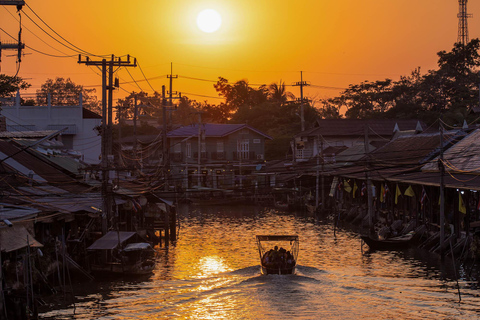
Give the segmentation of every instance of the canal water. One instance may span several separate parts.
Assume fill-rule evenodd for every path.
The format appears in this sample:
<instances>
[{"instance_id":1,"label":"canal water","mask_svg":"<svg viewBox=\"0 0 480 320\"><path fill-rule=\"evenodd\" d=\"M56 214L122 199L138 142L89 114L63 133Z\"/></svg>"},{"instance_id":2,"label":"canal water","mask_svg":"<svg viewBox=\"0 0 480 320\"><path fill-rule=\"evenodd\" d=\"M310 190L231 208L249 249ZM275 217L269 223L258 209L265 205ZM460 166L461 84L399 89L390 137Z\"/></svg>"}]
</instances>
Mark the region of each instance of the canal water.
<instances>
[{"instance_id":1,"label":"canal water","mask_svg":"<svg viewBox=\"0 0 480 320\"><path fill-rule=\"evenodd\" d=\"M141 279L97 279L93 282L78 283L73 285L76 301L75 305L44 312L39 316L43 319L416 319L480 319L480 303L478 283L469 273L469 268L454 264L448 258L441 262L438 256L417 250L397 252L368 252L366 244L363 248L358 234L342 227L334 231L332 222L318 220L298 214L248 206L179 208L180 229L177 244L157 248L157 267L153 274ZM255 239L256 234L297 234L300 238L300 251L296 275L261 275Z\"/></svg>"}]
</instances>

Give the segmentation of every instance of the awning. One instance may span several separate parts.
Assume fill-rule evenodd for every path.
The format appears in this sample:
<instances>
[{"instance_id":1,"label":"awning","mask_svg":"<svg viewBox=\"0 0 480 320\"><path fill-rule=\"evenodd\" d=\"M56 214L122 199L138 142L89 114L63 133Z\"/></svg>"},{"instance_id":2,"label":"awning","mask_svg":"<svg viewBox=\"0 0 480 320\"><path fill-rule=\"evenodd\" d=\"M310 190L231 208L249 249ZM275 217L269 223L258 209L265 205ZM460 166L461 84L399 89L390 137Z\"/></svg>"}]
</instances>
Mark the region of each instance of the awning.
<instances>
[{"instance_id":1,"label":"awning","mask_svg":"<svg viewBox=\"0 0 480 320\"><path fill-rule=\"evenodd\" d=\"M36 248L43 247L43 245L36 240L26 229L24 226L14 226L12 227L4 227L0 228L0 251L9 252L17 250L24 248L28 246Z\"/></svg>"},{"instance_id":2,"label":"awning","mask_svg":"<svg viewBox=\"0 0 480 320\"><path fill-rule=\"evenodd\" d=\"M99 239L92 244L92 245L87 248L87 250L112 250L116 248L120 244L121 244L132 237L136 234L136 232L116 231L110 231Z\"/></svg>"}]
</instances>

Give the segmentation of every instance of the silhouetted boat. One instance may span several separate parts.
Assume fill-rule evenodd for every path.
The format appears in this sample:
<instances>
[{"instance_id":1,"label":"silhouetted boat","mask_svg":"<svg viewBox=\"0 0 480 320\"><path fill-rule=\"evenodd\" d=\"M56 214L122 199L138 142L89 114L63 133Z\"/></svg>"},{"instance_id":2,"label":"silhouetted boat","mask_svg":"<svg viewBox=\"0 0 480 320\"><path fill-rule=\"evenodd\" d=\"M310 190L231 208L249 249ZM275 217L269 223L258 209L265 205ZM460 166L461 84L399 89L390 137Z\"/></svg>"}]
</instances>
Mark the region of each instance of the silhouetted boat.
<instances>
[{"instance_id":1,"label":"silhouetted boat","mask_svg":"<svg viewBox=\"0 0 480 320\"><path fill-rule=\"evenodd\" d=\"M257 246L259 251L261 266L261 270L263 274L294 274L296 269L296 264L299 248L299 239L297 235L257 235L256 238Z\"/></svg>"},{"instance_id":2,"label":"silhouetted boat","mask_svg":"<svg viewBox=\"0 0 480 320\"><path fill-rule=\"evenodd\" d=\"M139 275L152 273L155 266L155 252L149 243L138 241L142 240L136 232L117 231L111 231L96 241L87 249L90 254L90 267L92 272L97 273L107 273L111 275Z\"/></svg>"},{"instance_id":3,"label":"silhouetted boat","mask_svg":"<svg viewBox=\"0 0 480 320\"><path fill-rule=\"evenodd\" d=\"M415 233L411 232L410 233L403 235L395 237L384 239L375 239L367 235L361 235L361 239L368 245L371 250L396 250L408 248L412 243L413 238Z\"/></svg>"}]
</instances>

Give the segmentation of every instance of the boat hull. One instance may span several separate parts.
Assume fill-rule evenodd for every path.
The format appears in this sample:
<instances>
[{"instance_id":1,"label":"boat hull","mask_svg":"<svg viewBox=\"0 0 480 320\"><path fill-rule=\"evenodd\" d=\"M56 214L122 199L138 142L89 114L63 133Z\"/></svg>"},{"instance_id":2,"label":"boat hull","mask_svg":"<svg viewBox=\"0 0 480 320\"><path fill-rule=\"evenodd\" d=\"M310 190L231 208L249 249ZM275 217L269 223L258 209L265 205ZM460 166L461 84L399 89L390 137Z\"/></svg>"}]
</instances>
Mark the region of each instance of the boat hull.
<instances>
[{"instance_id":1,"label":"boat hull","mask_svg":"<svg viewBox=\"0 0 480 320\"><path fill-rule=\"evenodd\" d=\"M144 275L153 273L155 266L155 262L147 262L138 262L134 264L127 265L119 263L107 263L100 265L96 265L94 264L90 266L92 273L98 274L121 275Z\"/></svg>"},{"instance_id":2,"label":"boat hull","mask_svg":"<svg viewBox=\"0 0 480 320\"><path fill-rule=\"evenodd\" d=\"M282 275L291 274L295 274L296 270L296 268L295 266L290 268L274 268L262 266L261 267L262 274L277 274Z\"/></svg>"},{"instance_id":3,"label":"boat hull","mask_svg":"<svg viewBox=\"0 0 480 320\"><path fill-rule=\"evenodd\" d=\"M412 243L413 237L400 237L382 240L374 239L368 236L362 235L361 238L369 247L372 250L399 250L409 248Z\"/></svg>"}]
</instances>

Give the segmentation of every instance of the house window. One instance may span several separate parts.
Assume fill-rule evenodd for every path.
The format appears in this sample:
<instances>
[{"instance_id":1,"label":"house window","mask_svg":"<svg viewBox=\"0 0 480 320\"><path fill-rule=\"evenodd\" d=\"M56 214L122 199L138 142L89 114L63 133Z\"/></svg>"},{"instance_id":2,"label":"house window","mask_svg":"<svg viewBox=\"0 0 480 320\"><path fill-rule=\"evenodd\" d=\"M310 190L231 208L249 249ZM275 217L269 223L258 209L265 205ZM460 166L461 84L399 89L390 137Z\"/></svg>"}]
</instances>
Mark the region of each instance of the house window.
<instances>
[{"instance_id":1,"label":"house window","mask_svg":"<svg viewBox=\"0 0 480 320\"><path fill-rule=\"evenodd\" d=\"M187 158L191 158L192 157L191 150L191 142L187 142L186 145L186 156Z\"/></svg>"},{"instance_id":2,"label":"house window","mask_svg":"<svg viewBox=\"0 0 480 320\"><path fill-rule=\"evenodd\" d=\"M261 140L259 139L253 139L253 143L256 144L260 144L261 142Z\"/></svg>"},{"instance_id":3,"label":"house window","mask_svg":"<svg viewBox=\"0 0 480 320\"><path fill-rule=\"evenodd\" d=\"M224 143L222 142L217 142L217 153L223 153L224 151Z\"/></svg>"},{"instance_id":4,"label":"house window","mask_svg":"<svg viewBox=\"0 0 480 320\"><path fill-rule=\"evenodd\" d=\"M244 139L240 140L237 140L237 150L239 159L249 159L249 139Z\"/></svg>"},{"instance_id":5,"label":"house window","mask_svg":"<svg viewBox=\"0 0 480 320\"><path fill-rule=\"evenodd\" d=\"M303 159L304 157L304 153L303 151L305 150L301 149L297 149L296 152L296 158L299 159Z\"/></svg>"}]
</instances>

